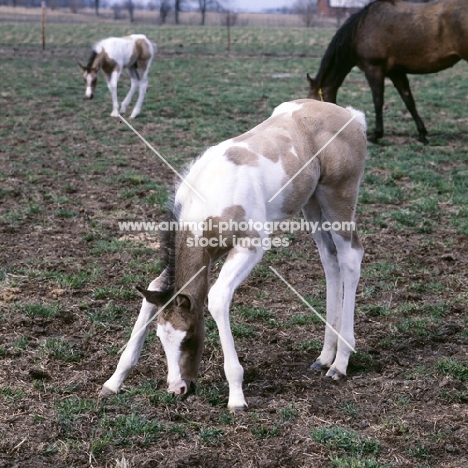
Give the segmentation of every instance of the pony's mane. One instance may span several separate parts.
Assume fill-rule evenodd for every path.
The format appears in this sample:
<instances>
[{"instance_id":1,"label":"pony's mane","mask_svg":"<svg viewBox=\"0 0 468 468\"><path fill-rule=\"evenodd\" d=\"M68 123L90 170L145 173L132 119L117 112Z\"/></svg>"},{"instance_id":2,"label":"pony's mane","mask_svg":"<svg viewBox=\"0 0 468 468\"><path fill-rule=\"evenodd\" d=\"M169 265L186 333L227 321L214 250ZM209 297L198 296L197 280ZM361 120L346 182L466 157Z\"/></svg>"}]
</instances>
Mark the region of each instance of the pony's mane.
<instances>
[{"instance_id":1,"label":"pony's mane","mask_svg":"<svg viewBox=\"0 0 468 468\"><path fill-rule=\"evenodd\" d=\"M93 63L97 55L98 55L96 51L93 49L88 59L87 66L86 64L86 69L88 72L88 73L90 72L93 65Z\"/></svg>"},{"instance_id":2,"label":"pony's mane","mask_svg":"<svg viewBox=\"0 0 468 468\"><path fill-rule=\"evenodd\" d=\"M346 73L350 70L355 63L355 36L360 26L365 19L370 9L377 5L385 2L393 4L399 0L375 0L357 12L350 16L334 35L322 59L319 71L316 78L317 82L320 86L325 76L329 70L341 70L345 69Z\"/></svg>"},{"instance_id":3,"label":"pony's mane","mask_svg":"<svg viewBox=\"0 0 468 468\"><path fill-rule=\"evenodd\" d=\"M170 229L160 231L160 246L162 265L163 270L167 268L166 275L167 273L166 281L167 288L172 291L175 286L175 245L177 229ZM178 222L178 216L174 207L173 209L165 213L162 220L163 223L167 223L167 226L172 226L174 222Z\"/></svg>"},{"instance_id":4,"label":"pony's mane","mask_svg":"<svg viewBox=\"0 0 468 468\"><path fill-rule=\"evenodd\" d=\"M175 253L176 237L177 229L167 229L169 230L160 231L160 248L162 259L162 268L167 270L167 279L170 290L174 290L175 286L175 274L176 268ZM174 191L166 205L166 209L161 221L165 223L169 226L173 223L179 223L180 217L181 205L175 202L175 194L182 183L182 181L188 174L195 163L204 153L203 151L199 156L193 159L190 163L186 165L181 172L181 178L177 178L174 184Z\"/></svg>"}]
</instances>

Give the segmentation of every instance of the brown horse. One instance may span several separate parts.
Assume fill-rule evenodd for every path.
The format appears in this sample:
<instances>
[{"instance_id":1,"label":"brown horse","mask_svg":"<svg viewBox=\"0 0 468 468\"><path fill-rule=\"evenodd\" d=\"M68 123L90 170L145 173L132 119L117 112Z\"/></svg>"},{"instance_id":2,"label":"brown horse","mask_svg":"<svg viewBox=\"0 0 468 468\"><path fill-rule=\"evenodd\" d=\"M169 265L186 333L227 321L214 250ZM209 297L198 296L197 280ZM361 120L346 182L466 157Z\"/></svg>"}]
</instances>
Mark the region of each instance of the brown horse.
<instances>
[{"instance_id":1,"label":"brown horse","mask_svg":"<svg viewBox=\"0 0 468 468\"><path fill-rule=\"evenodd\" d=\"M351 69L356 65L364 72L372 92L376 116L375 131L368 139L374 143L383 136L384 77L389 77L398 91L416 124L420 141L427 144L427 131L417 111L406 74L421 74L434 73L451 67L462 59L468 60L468 0L442 0L436 3L414 4L399 0L376 0L350 17L342 27L338 30L328 46L315 79L307 75L310 87L309 98L320 99L335 103L338 89Z\"/></svg>"}]
</instances>

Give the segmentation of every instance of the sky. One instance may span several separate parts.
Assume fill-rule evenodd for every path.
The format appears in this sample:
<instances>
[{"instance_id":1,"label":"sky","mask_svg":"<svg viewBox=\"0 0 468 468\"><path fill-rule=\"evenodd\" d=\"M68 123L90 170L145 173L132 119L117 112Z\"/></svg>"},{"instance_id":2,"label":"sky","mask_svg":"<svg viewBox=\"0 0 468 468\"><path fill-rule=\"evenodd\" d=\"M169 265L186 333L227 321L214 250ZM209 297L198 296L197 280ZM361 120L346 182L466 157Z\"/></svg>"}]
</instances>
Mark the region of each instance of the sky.
<instances>
[{"instance_id":1,"label":"sky","mask_svg":"<svg viewBox=\"0 0 468 468\"><path fill-rule=\"evenodd\" d=\"M291 3L293 3L287 0L230 0L229 2L233 9L248 11L261 11L265 9L272 8L279 8Z\"/></svg>"}]
</instances>

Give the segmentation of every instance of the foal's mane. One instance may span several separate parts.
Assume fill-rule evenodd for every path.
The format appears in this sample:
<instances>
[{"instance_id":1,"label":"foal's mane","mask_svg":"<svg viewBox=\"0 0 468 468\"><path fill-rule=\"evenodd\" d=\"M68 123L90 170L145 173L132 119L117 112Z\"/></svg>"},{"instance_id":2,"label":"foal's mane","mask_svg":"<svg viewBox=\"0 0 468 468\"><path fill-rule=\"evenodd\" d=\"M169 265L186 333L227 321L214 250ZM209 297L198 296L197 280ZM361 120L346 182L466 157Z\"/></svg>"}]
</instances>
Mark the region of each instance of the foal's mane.
<instances>
[{"instance_id":1,"label":"foal's mane","mask_svg":"<svg viewBox=\"0 0 468 468\"><path fill-rule=\"evenodd\" d=\"M348 73L352 67L356 62L356 47L355 40L357 32L371 9L383 3L389 3L394 4L396 0L375 0L364 7L360 10L349 17L346 21L337 31L331 41L322 59L320 67L316 79L319 86L322 85L325 75L329 73L333 73L338 75L342 72Z\"/></svg>"},{"instance_id":2,"label":"foal's mane","mask_svg":"<svg viewBox=\"0 0 468 468\"><path fill-rule=\"evenodd\" d=\"M96 51L93 49L88 59L87 66L86 64L86 69L88 72L88 73L90 72L92 67L93 67L93 63L97 55L98 55Z\"/></svg>"},{"instance_id":3,"label":"foal's mane","mask_svg":"<svg viewBox=\"0 0 468 468\"><path fill-rule=\"evenodd\" d=\"M172 229L173 223L178 223L179 221L178 211L177 207L173 207L164 214L162 221L164 223L170 228L160 231L160 246L162 265L163 270L167 269L166 273L167 289L173 291L175 286L175 245L177 229Z\"/></svg>"}]
</instances>

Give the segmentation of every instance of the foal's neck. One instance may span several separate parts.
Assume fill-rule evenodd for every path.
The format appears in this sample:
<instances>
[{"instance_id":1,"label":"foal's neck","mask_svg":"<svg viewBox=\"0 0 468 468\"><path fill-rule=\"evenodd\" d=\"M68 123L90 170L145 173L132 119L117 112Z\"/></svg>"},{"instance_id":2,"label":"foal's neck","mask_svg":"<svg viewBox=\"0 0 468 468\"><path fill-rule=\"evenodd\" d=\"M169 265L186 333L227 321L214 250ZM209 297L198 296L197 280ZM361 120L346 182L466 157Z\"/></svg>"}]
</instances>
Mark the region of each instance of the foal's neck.
<instances>
[{"instance_id":1,"label":"foal's neck","mask_svg":"<svg viewBox=\"0 0 468 468\"><path fill-rule=\"evenodd\" d=\"M210 257L206 249L199 246L195 247L187 241L190 237L185 232L178 236L176 243L174 281L175 290L178 291L189 282L184 292L190 294L194 297L199 299L203 305L208 289L210 261Z\"/></svg>"},{"instance_id":2,"label":"foal's neck","mask_svg":"<svg viewBox=\"0 0 468 468\"><path fill-rule=\"evenodd\" d=\"M101 51L101 53L96 53L96 54L92 60L89 68L99 71L102 67L104 55Z\"/></svg>"}]
</instances>

